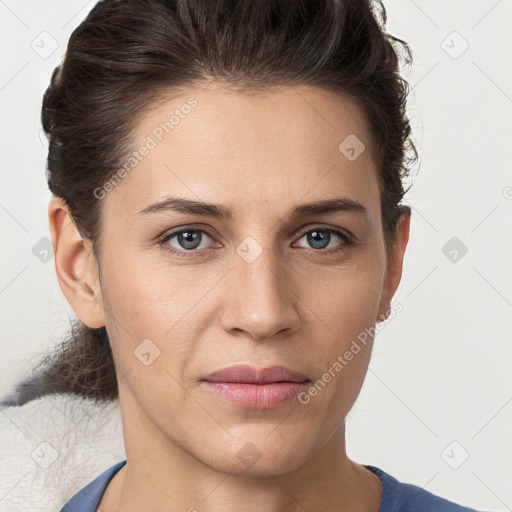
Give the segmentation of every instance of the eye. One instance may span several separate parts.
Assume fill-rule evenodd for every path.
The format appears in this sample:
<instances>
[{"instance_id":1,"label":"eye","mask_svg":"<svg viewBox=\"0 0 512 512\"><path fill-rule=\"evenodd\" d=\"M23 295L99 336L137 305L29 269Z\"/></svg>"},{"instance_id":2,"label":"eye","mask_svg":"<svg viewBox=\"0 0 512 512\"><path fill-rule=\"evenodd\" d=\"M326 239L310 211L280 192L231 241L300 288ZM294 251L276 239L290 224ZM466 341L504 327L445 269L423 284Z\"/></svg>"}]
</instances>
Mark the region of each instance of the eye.
<instances>
[{"instance_id":1,"label":"eye","mask_svg":"<svg viewBox=\"0 0 512 512\"><path fill-rule=\"evenodd\" d=\"M186 252L193 252L196 250L208 248L208 247L204 245L211 236L205 230L194 228L182 228L182 229L174 231L165 235L160 241L161 244L166 246L166 250L174 254L187 256Z\"/></svg>"},{"instance_id":2,"label":"eye","mask_svg":"<svg viewBox=\"0 0 512 512\"><path fill-rule=\"evenodd\" d=\"M330 228L324 227L317 227L304 232L299 240L305 239L311 248L325 252L333 252L344 249L352 243L350 237L337 228L331 227Z\"/></svg>"},{"instance_id":3,"label":"eye","mask_svg":"<svg viewBox=\"0 0 512 512\"><path fill-rule=\"evenodd\" d=\"M189 257L200 254L203 250L213 247L208 245L208 239L213 240L213 237L206 231L202 229L190 227L185 227L166 234L160 238L159 243L169 252L180 257ZM329 254L335 252L347 249L352 243L352 239L339 228L320 226L310 229L302 231L299 241L304 239L311 249L317 252ZM215 241L217 247L222 247L222 245ZM302 247L295 242L294 246ZM307 249L308 247L301 246Z\"/></svg>"}]
</instances>

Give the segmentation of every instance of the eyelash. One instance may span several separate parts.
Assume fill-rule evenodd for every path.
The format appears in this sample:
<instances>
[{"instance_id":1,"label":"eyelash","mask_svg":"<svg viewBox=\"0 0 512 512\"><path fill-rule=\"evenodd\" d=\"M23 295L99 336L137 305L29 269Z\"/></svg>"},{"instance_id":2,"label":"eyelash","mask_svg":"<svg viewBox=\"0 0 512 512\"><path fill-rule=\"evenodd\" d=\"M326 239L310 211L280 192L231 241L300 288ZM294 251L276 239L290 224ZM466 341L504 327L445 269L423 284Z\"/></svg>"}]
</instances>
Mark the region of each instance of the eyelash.
<instances>
[{"instance_id":1,"label":"eyelash","mask_svg":"<svg viewBox=\"0 0 512 512\"><path fill-rule=\"evenodd\" d=\"M339 236L343 241L336 247L328 249L309 249L314 252L324 254L331 254L346 250L355 243L352 238L340 229L333 226L317 226L315 227L305 229L299 232L297 240L301 238L306 234L318 230L329 232L333 232ZM169 240L183 232L191 231L205 234L213 239L213 235L206 230L189 226L191 227L184 227L165 234L159 238L159 242L162 246L166 245ZM166 251L174 255L185 258L190 257L201 251L196 249L186 250L177 250L168 245L165 248Z\"/></svg>"}]
</instances>

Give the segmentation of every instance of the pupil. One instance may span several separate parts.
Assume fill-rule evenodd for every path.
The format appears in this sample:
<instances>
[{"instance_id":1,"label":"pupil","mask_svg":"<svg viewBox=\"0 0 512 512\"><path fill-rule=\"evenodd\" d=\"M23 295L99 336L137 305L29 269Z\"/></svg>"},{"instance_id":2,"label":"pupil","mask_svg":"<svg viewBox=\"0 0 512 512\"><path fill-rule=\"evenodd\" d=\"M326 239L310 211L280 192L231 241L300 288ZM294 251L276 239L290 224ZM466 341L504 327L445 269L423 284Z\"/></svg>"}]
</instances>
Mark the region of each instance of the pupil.
<instances>
[{"instance_id":1,"label":"pupil","mask_svg":"<svg viewBox=\"0 0 512 512\"><path fill-rule=\"evenodd\" d=\"M199 245L200 241L200 234L197 232L189 232L185 231L178 235L179 242L184 248L189 249L195 249Z\"/></svg>"},{"instance_id":2,"label":"pupil","mask_svg":"<svg viewBox=\"0 0 512 512\"><path fill-rule=\"evenodd\" d=\"M324 231L316 230L308 233L308 241L314 248L321 249L327 247L329 243L330 239L330 233Z\"/></svg>"}]
</instances>

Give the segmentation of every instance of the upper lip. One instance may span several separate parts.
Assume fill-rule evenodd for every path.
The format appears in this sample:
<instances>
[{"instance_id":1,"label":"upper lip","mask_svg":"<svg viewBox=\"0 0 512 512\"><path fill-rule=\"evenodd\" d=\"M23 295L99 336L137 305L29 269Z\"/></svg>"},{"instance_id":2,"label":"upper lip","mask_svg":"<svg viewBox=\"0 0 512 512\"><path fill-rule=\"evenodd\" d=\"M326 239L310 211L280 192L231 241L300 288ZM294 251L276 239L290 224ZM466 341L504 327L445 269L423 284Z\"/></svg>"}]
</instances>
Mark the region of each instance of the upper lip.
<instances>
[{"instance_id":1,"label":"upper lip","mask_svg":"<svg viewBox=\"0 0 512 512\"><path fill-rule=\"evenodd\" d=\"M201 380L212 382L227 382L246 383L263 384L277 382L299 382L310 381L306 376L283 366L274 366L261 368L257 368L249 365L235 365L218 370L205 376Z\"/></svg>"}]
</instances>

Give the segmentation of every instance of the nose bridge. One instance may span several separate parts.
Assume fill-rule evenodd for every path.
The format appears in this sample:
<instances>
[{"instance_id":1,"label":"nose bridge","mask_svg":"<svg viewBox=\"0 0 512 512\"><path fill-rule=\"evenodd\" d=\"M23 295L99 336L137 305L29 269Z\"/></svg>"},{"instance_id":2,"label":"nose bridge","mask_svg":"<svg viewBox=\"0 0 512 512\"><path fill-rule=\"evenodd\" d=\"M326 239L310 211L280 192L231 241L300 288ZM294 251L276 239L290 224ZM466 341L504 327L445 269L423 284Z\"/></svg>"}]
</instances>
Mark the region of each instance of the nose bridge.
<instances>
[{"instance_id":1,"label":"nose bridge","mask_svg":"<svg viewBox=\"0 0 512 512\"><path fill-rule=\"evenodd\" d=\"M236 262L237 272L240 279L247 284L248 292L254 292L255 296L272 300L281 294L281 288L285 284L281 281L284 277L282 270L282 264L279 262L274 250L270 245L258 249L253 242L249 241L241 244L237 249L238 261Z\"/></svg>"},{"instance_id":2,"label":"nose bridge","mask_svg":"<svg viewBox=\"0 0 512 512\"><path fill-rule=\"evenodd\" d=\"M270 238L266 236L266 242L260 242L251 237L247 237L239 245L234 256L233 270L230 274L228 302L224 318L224 329L230 330L246 331L251 337L261 339L270 337L283 330L294 331L298 326L299 318L289 285L286 281L287 272L283 272L283 263L272 246Z\"/></svg>"}]
</instances>

